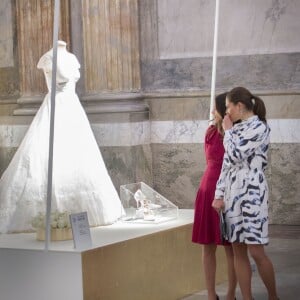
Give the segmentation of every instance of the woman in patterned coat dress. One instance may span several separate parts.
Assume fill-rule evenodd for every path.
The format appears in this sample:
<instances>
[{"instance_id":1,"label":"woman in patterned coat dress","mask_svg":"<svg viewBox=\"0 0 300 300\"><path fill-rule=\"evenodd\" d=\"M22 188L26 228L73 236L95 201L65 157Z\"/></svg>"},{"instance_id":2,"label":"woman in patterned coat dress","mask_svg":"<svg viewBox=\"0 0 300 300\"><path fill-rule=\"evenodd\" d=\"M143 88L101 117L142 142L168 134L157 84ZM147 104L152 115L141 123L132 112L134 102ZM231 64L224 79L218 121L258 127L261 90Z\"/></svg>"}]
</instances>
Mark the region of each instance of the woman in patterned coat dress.
<instances>
[{"instance_id":1,"label":"woman in patterned coat dress","mask_svg":"<svg viewBox=\"0 0 300 300\"><path fill-rule=\"evenodd\" d=\"M251 285L251 269L248 254L248 249L256 264L260 275L268 291L269 300L278 300L277 296L274 271L272 263L264 251L264 245L268 243L268 188L264 172L267 165L267 155L269 144L270 129L266 121L266 111L264 103L259 97L253 95L246 89L242 87L236 87L228 93L226 99L226 115L223 121L223 126L225 133L223 142L225 151L221 173L217 184L213 206L217 211L224 210L228 230L227 234L233 248L235 259L235 267L238 280L244 300L252 300ZM240 118L240 123L233 125Z\"/></svg>"}]
</instances>

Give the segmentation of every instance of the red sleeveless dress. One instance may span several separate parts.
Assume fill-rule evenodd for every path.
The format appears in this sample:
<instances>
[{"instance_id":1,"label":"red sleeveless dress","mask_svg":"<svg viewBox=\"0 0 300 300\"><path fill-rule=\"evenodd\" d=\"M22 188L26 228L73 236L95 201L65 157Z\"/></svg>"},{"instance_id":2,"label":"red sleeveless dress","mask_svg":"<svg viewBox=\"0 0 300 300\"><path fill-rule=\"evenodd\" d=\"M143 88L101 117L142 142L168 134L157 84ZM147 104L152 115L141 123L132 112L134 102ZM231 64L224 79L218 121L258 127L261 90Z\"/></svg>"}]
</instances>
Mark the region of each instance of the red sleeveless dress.
<instances>
[{"instance_id":1,"label":"red sleeveless dress","mask_svg":"<svg viewBox=\"0 0 300 300\"><path fill-rule=\"evenodd\" d=\"M214 199L216 184L220 174L223 160L224 153L223 140L222 136L218 131L216 127L212 125L207 130L205 138L205 144L206 168L203 176L201 180L197 195L195 202L194 224L193 227L192 240L194 243L205 244L214 244L221 245L222 243L220 236L219 219L218 213L211 206Z\"/></svg>"}]
</instances>

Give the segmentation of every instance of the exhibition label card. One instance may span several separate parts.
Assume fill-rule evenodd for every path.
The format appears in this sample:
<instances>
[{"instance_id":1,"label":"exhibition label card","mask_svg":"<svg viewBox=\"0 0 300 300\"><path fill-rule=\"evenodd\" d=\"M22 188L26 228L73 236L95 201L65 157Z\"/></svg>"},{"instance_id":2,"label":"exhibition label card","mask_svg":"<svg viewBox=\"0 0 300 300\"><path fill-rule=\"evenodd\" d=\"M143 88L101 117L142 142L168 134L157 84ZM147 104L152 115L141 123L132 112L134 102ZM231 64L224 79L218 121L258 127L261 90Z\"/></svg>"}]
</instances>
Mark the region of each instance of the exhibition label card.
<instances>
[{"instance_id":1,"label":"exhibition label card","mask_svg":"<svg viewBox=\"0 0 300 300\"><path fill-rule=\"evenodd\" d=\"M70 214L70 221L72 229L74 245L75 249L79 249L79 250L88 248L92 246L91 234L90 233L90 228L88 220L87 212L80 212L82 213Z\"/></svg>"}]
</instances>

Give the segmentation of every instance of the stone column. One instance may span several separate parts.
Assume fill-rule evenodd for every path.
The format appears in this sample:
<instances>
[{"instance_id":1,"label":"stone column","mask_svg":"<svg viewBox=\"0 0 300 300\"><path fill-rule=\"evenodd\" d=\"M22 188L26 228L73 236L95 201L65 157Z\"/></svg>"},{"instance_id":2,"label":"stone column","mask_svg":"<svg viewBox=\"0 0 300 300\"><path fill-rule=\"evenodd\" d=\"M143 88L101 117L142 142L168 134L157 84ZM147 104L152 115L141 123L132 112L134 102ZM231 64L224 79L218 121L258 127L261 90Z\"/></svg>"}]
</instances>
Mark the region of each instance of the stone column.
<instances>
[{"instance_id":1,"label":"stone column","mask_svg":"<svg viewBox=\"0 0 300 300\"><path fill-rule=\"evenodd\" d=\"M72 40L74 47L74 53L81 59L83 77L79 85L81 98L84 103L88 113L114 112L123 112L146 111L147 108L142 99L140 92L141 85L140 78L140 59L138 10L138 0L82 0L80 4L75 4L72 13ZM79 33L81 34L81 39L77 38ZM77 22L80 18L81 23Z\"/></svg>"},{"instance_id":2,"label":"stone column","mask_svg":"<svg viewBox=\"0 0 300 300\"><path fill-rule=\"evenodd\" d=\"M17 29L17 37L19 64L20 92L21 97L18 100L19 107L14 111L14 115L30 115L34 114L39 106L46 91L45 79L41 71L37 69L37 63L42 54L52 48L53 40L53 26L54 4L54 0L20 0L16 1ZM70 48L69 4L68 0L61 0L60 27L60 31L59 38L65 40Z\"/></svg>"}]
</instances>

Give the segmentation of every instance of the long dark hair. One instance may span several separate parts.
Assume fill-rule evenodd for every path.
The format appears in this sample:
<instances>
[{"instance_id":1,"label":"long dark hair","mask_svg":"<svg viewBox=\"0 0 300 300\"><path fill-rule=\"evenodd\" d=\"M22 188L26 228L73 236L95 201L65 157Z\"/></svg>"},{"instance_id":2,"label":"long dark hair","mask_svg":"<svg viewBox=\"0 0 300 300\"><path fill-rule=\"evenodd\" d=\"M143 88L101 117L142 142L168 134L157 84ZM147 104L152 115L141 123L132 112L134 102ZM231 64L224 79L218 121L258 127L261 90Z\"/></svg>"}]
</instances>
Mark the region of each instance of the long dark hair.
<instances>
[{"instance_id":1,"label":"long dark hair","mask_svg":"<svg viewBox=\"0 0 300 300\"><path fill-rule=\"evenodd\" d=\"M216 96L215 101L215 108L218 113L219 113L222 118L223 119L226 113L226 100L227 92L220 94ZM224 132L222 125L222 120L218 121L220 122L216 122L215 126L216 126L219 132L220 132L223 136Z\"/></svg>"},{"instance_id":2,"label":"long dark hair","mask_svg":"<svg viewBox=\"0 0 300 300\"><path fill-rule=\"evenodd\" d=\"M266 110L265 105L262 99L257 96L253 95L250 91L243 87L236 87L231 90L231 91L227 93L227 98L228 100L236 105L239 101L245 105L246 110L251 111L256 115L257 115L260 120L266 123Z\"/></svg>"},{"instance_id":3,"label":"long dark hair","mask_svg":"<svg viewBox=\"0 0 300 300\"><path fill-rule=\"evenodd\" d=\"M215 106L218 113L219 113L223 119L226 113L226 100L227 92L220 94L216 96L215 101Z\"/></svg>"}]
</instances>

